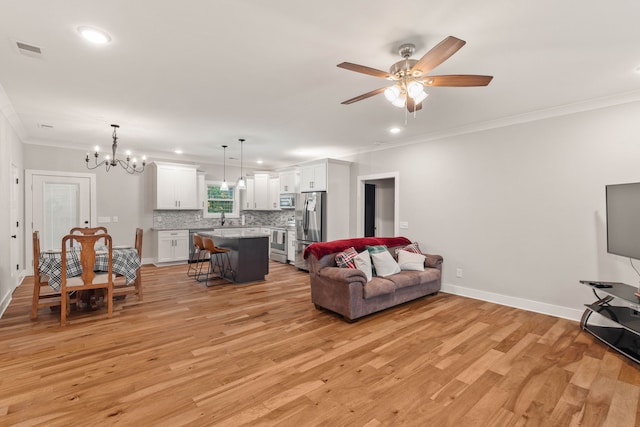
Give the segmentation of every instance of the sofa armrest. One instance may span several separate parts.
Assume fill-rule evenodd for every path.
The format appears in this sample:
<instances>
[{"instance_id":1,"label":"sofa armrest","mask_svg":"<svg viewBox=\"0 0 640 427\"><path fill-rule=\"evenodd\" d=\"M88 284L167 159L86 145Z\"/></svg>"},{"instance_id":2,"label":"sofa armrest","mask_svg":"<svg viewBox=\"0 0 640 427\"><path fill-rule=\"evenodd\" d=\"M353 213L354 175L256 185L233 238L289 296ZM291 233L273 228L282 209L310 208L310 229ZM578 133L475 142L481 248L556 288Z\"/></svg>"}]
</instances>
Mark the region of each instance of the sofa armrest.
<instances>
[{"instance_id":1,"label":"sofa armrest","mask_svg":"<svg viewBox=\"0 0 640 427\"><path fill-rule=\"evenodd\" d=\"M441 268L441 264L443 263L443 257L439 255L427 254L422 254L426 256L425 262L425 266L431 268Z\"/></svg>"},{"instance_id":2,"label":"sofa armrest","mask_svg":"<svg viewBox=\"0 0 640 427\"><path fill-rule=\"evenodd\" d=\"M346 283L360 283L363 285L367 283L366 274L360 270L351 268L329 267L324 267L318 271L317 275L323 279Z\"/></svg>"}]
</instances>

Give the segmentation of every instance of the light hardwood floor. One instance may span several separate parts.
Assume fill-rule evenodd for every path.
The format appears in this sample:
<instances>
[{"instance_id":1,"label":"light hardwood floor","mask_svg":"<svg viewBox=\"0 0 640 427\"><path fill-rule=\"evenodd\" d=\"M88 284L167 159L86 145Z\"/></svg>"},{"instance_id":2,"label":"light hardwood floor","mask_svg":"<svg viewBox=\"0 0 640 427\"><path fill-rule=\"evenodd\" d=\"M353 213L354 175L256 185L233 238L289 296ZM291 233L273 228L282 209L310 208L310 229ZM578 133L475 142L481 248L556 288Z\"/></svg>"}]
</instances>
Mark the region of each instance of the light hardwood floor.
<instances>
[{"instance_id":1,"label":"light hardwood floor","mask_svg":"<svg viewBox=\"0 0 640 427\"><path fill-rule=\"evenodd\" d=\"M31 278L16 290L13 300L0 322L0 425L73 425L236 426L240 425L331 426L500 426L605 425L618 427L640 425L640 366L611 351L580 329L578 323L443 293L397 307L350 324L329 313L316 310L310 300L308 275L289 265L271 263L268 281L245 285L222 284L208 289L185 275L187 266L144 267L144 302L138 303L135 296L116 302L112 320L100 312L73 313L70 326L60 328L58 315L42 308L37 321L29 321Z\"/></svg>"}]
</instances>

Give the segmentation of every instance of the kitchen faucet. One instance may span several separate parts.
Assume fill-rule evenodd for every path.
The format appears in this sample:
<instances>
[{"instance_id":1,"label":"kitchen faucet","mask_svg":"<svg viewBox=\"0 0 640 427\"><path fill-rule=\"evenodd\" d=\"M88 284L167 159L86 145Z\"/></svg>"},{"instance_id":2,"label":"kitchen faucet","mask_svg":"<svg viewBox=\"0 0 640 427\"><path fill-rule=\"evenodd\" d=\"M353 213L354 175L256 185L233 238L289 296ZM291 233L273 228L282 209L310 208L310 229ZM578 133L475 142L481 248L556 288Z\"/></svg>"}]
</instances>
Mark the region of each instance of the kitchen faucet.
<instances>
[{"instance_id":1,"label":"kitchen faucet","mask_svg":"<svg viewBox=\"0 0 640 427\"><path fill-rule=\"evenodd\" d=\"M224 226L225 222L225 213L223 212L221 212L221 226Z\"/></svg>"}]
</instances>

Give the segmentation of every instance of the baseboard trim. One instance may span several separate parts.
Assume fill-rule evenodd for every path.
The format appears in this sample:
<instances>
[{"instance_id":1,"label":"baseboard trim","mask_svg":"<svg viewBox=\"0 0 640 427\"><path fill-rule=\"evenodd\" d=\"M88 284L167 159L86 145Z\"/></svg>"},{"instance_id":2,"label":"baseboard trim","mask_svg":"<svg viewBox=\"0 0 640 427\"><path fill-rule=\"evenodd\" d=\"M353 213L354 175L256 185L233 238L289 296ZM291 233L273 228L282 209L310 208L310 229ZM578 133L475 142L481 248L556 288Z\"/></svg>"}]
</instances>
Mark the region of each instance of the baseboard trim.
<instances>
[{"instance_id":1,"label":"baseboard trim","mask_svg":"<svg viewBox=\"0 0 640 427\"><path fill-rule=\"evenodd\" d=\"M463 296L489 302L543 314L575 321L580 321L583 311L572 308L539 302L522 298L504 295L450 284L443 283L441 291L446 293Z\"/></svg>"},{"instance_id":2,"label":"baseboard trim","mask_svg":"<svg viewBox=\"0 0 640 427\"><path fill-rule=\"evenodd\" d=\"M0 318L2 318L5 312L12 300L12 292L8 292L4 297L1 303L0 304Z\"/></svg>"}]
</instances>

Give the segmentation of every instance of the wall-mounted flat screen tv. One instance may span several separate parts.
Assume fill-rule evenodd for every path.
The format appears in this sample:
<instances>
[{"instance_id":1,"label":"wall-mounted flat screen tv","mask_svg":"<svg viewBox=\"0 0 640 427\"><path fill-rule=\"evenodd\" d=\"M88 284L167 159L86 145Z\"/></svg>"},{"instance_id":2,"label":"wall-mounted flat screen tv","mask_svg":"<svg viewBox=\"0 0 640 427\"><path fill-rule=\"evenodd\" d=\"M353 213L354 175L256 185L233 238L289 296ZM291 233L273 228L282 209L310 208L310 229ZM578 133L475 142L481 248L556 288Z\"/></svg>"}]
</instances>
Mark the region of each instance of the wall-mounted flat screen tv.
<instances>
[{"instance_id":1,"label":"wall-mounted flat screen tv","mask_svg":"<svg viewBox=\"0 0 640 427\"><path fill-rule=\"evenodd\" d=\"M640 183L630 183L626 184L606 185L606 214L607 236L607 252L613 254L635 259L640 259Z\"/></svg>"}]
</instances>

